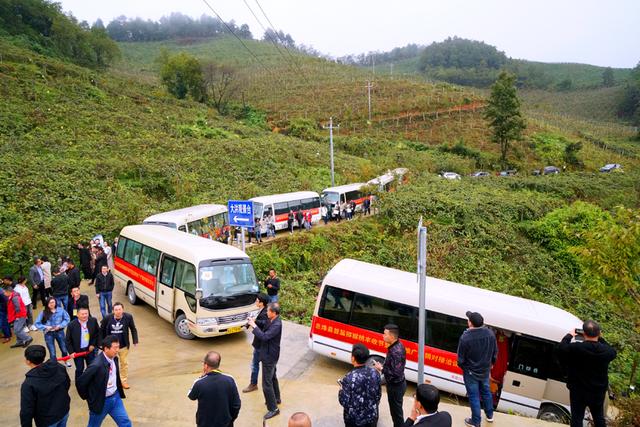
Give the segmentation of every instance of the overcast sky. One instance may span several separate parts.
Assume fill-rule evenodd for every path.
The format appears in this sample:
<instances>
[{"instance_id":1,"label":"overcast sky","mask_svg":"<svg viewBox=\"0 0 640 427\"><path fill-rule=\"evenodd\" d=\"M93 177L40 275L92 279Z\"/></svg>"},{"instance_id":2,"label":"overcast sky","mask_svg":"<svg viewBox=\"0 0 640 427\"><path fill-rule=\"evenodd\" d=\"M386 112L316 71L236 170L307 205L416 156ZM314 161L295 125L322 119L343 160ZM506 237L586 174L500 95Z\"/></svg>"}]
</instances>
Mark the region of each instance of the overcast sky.
<instances>
[{"instance_id":1,"label":"overcast sky","mask_svg":"<svg viewBox=\"0 0 640 427\"><path fill-rule=\"evenodd\" d=\"M497 47L511 57L548 62L575 62L616 67L634 67L640 60L640 0L537 0L521 1L495 0L371 0L367 1L355 0L257 0L276 27L291 35L296 42L312 46L322 52L335 56L373 51L384 51L411 43L426 44L456 35L461 37L484 41ZM65 11L70 12L79 19L92 23L99 17L106 24L115 17L122 15L156 20L175 11L194 17L204 14L214 15L202 0L59 0ZM249 11L243 0L207 0L225 21L235 20L237 24L248 23L255 37L261 37L263 32ZM261 19L256 0L245 0Z\"/></svg>"}]
</instances>

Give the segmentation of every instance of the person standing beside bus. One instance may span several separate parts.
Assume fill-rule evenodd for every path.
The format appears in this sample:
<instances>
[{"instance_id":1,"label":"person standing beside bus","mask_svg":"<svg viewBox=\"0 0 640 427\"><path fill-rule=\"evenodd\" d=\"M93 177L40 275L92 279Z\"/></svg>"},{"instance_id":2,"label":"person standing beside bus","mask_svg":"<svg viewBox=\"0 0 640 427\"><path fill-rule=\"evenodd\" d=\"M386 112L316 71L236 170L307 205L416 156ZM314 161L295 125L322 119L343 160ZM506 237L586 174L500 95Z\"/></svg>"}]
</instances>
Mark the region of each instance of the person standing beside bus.
<instances>
[{"instance_id":1,"label":"person standing beside bus","mask_svg":"<svg viewBox=\"0 0 640 427\"><path fill-rule=\"evenodd\" d=\"M463 377L471 410L471 418L465 418L465 426L476 427L481 426L481 399L488 422L493 422L493 399L490 389L490 369L497 359L497 344L495 334L492 330L484 326L484 319L480 313L467 311L468 327L463 333L459 341L457 353L457 364L463 371Z\"/></svg>"},{"instance_id":2,"label":"person standing beside bus","mask_svg":"<svg viewBox=\"0 0 640 427\"><path fill-rule=\"evenodd\" d=\"M295 217L293 210L290 210L288 216L287 215L287 220L288 228L290 232L290 234L293 234L294 225Z\"/></svg>"},{"instance_id":3,"label":"person standing beside bus","mask_svg":"<svg viewBox=\"0 0 640 427\"><path fill-rule=\"evenodd\" d=\"M112 335L119 339L119 353L120 373L123 389L129 389L128 380L128 358L130 347L129 333L131 332L132 345L137 346L138 342L138 335L136 326L132 315L124 312L123 303L117 302L113 306L113 313L102 319L101 326L102 336Z\"/></svg>"},{"instance_id":4,"label":"person standing beside bus","mask_svg":"<svg viewBox=\"0 0 640 427\"><path fill-rule=\"evenodd\" d=\"M310 231L312 227L312 214L310 210L307 210L306 214L305 212L305 227L307 231Z\"/></svg>"},{"instance_id":5,"label":"person standing beside bus","mask_svg":"<svg viewBox=\"0 0 640 427\"><path fill-rule=\"evenodd\" d=\"M279 301L278 293L280 288L280 280L277 276L275 269L269 269L269 275L265 281L264 284L271 303L275 303Z\"/></svg>"},{"instance_id":6,"label":"person standing beside bus","mask_svg":"<svg viewBox=\"0 0 640 427\"><path fill-rule=\"evenodd\" d=\"M351 363L355 367L339 381L340 389L338 395L339 404L343 407L343 419L346 427L377 427L379 413L378 409L381 396L381 379L379 373L374 369L366 365L367 360L369 356L369 351L364 344L360 343L353 344L351 355Z\"/></svg>"},{"instance_id":7,"label":"person standing beside bus","mask_svg":"<svg viewBox=\"0 0 640 427\"><path fill-rule=\"evenodd\" d=\"M558 348L560 354L568 373L567 387L570 391L571 427L582 427L586 408L589 407L595 427L602 427L606 426L604 414L604 403L606 392L608 388L608 364L617 357L616 350L611 347L601 336L600 326L594 320L586 320L583 325L584 342L570 342L577 335L575 330L569 332L562 340Z\"/></svg>"},{"instance_id":8,"label":"person standing beside bus","mask_svg":"<svg viewBox=\"0 0 640 427\"><path fill-rule=\"evenodd\" d=\"M253 351L250 383L246 388L241 391L244 393L248 393L258 389L259 362L260 362L259 356L260 342L257 336L255 335L252 343ZM258 327L263 328L268 321L267 310L267 305L269 302L269 296L263 293L259 293L256 299L256 305L260 310L254 321Z\"/></svg>"},{"instance_id":9,"label":"person standing beside bus","mask_svg":"<svg viewBox=\"0 0 640 427\"><path fill-rule=\"evenodd\" d=\"M198 400L198 408L196 414L196 427L232 427L239 414L241 402L235 381L232 376L222 373L219 369L222 356L217 352L211 351L204 356L202 376L195 381L188 394L189 400Z\"/></svg>"},{"instance_id":10,"label":"person standing beside bus","mask_svg":"<svg viewBox=\"0 0 640 427\"><path fill-rule=\"evenodd\" d=\"M327 207L323 204L320 209L322 220L326 226L329 220L329 215Z\"/></svg>"},{"instance_id":11,"label":"person standing beside bus","mask_svg":"<svg viewBox=\"0 0 640 427\"><path fill-rule=\"evenodd\" d=\"M383 365L375 361L375 368L384 374L386 382L387 396L394 427L402 427L404 422L402 402L407 386L404 373L406 362L406 351L404 346L399 339L399 329L397 325L393 324L389 324L384 327L383 339L387 347L387 354Z\"/></svg>"},{"instance_id":12,"label":"person standing beside bus","mask_svg":"<svg viewBox=\"0 0 640 427\"><path fill-rule=\"evenodd\" d=\"M259 357L262 364L262 386L266 404L268 411L263 418L264 420L272 418L279 415L280 411L277 405L281 403L281 398L278 379L277 378L276 366L279 359L281 338L282 334L282 323L279 317L280 311L280 306L276 303L269 303L267 311L268 322L261 328L258 326L253 318L249 318L248 323L252 328L252 332L260 341Z\"/></svg>"}]
</instances>

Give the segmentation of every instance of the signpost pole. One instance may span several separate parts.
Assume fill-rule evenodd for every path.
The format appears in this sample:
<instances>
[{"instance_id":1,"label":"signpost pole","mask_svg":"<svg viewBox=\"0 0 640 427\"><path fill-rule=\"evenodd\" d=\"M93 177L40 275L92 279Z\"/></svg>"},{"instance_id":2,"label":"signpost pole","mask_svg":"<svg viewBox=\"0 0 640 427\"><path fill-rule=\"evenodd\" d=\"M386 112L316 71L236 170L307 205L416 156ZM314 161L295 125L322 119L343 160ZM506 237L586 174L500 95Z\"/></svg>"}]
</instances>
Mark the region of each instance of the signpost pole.
<instances>
[{"instance_id":1,"label":"signpost pole","mask_svg":"<svg viewBox=\"0 0 640 427\"><path fill-rule=\"evenodd\" d=\"M418 384L424 384L424 370L426 315L425 299L426 295L426 269L427 247L427 228L422 225L422 217L417 228L418 244L417 274L419 285L419 314L418 319L419 323L418 356Z\"/></svg>"},{"instance_id":2,"label":"signpost pole","mask_svg":"<svg viewBox=\"0 0 640 427\"><path fill-rule=\"evenodd\" d=\"M245 240L245 228L254 228L254 207L252 201L240 200L228 200L229 226L240 227L242 243L241 244L242 251L245 251L246 247Z\"/></svg>"},{"instance_id":3,"label":"signpost pole","mask_svg":"<svg viewBox=\"0 0 640 427\"><path fill-rule=\"evenodd\" d=\"M241 227L242 246L242 250L244 253L245 249L245 227Z\"/></svg>"}]
</instances>

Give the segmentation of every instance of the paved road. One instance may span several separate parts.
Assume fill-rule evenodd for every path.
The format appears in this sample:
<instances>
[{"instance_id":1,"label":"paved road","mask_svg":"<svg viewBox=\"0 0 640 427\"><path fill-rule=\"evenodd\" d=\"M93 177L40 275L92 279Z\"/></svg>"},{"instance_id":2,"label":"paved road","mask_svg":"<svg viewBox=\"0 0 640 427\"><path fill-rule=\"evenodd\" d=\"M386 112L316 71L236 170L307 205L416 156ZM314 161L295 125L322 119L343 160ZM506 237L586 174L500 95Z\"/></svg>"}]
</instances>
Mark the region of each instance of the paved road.
<instances>
[{"instance_id":1,"label":"paved road","mask_svg":"<svg viewBox=\"0 0 640 427\"><path fill-rule=\"evenodd\" d=\"M239 388L246 386L249 381L251 352L250 335L242 333L205 340L182 341L175 334L171 324L159 318L149 305L133 306L125 302L125 310L134 315L139 332L140 344L130 352L129 390L125 404L135 426L194 426L196 405L185 396L195 378L199 376L202 358L207 351L216 350L222 354L222 370L234 376ZM281 415L268 422L268 427L286 426L286 419L294 412L301 410L310 414L316 427L330 427L342 425L341 408L337 401L337 380L349 370L348 365L312 353L307 349L308 327L284 322L283 351L278 367L282 396ZM20 386L28 369L24 362L22 349L12 349L6 344L0 346L0 370L2 377L0 388L3 404L0 413L0 426L18 426ZM249 394L242 394L242 407L236 427L262 426L262 416L266 410L262 393L257 391ZM79 398L72 383L71 391L72 405L69 423L72 427L86 425L88 418L87 404ZM496 414L494 426L550 426L550 423L504 414ZM464 417L468 416L468 408L451 403L440 405L454 416L454 426L464 426ZM381 418L379 427L391 427L385 393L380 406ZM90 295L92 313L100 316L94 291L83 282L82 292ZM413 389L411 385L405 399L405 412L411 408ZM114 301L125 301L124 292L118 288L114 291ZM31 332L35 343L44 344L41 332ZM111 426L115 425L109 418L103 425ZM74 368L70 368L69 373L73 381Z\"/></svg>"}]
</instances>

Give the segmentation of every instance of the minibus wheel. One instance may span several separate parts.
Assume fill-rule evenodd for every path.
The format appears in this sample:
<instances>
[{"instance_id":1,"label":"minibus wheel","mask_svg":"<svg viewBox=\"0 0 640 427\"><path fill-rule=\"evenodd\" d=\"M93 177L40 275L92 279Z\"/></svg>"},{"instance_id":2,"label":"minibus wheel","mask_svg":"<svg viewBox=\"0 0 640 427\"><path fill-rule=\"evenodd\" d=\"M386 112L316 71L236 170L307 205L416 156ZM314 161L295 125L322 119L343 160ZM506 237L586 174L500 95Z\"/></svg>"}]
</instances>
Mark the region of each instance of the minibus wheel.
<instances>
[{"instance_id":1,"label":"minibus wheel","mask_svg":"<svg viewBox=\"0 0 640 427\"><path fill-rule=\"evenodd\" d=\"M138 304L138 299L135 293L134 285L130 282L129 282L127 286L127 297L130 303L130 304L134 305Z\"/></svg>"},{"instance_id":2,"label":"minibus wheel","mask_svg":"<svg viewBox=\"0 0 640 427\"><path fill-rule=\"evenodd\" d=\"M539 411L538 418L545 421L549 421L559 423L568 424L570 420L569 415L565 409L557 406L553 404L543 404Z\"/></svg>"},{"instance_id":3,"label":"minibus wheel","mask_svg":"<svg viewBox=\"0 0 640 427\"><path fill-rule=\"evenodd\" d=\"M181 312L176 318L174 322L174 328L176 333L180 338L190 340L195 338L195 335L192 334L188 326L188 321L185 315Z\"/></svg>"}]
</instances>

